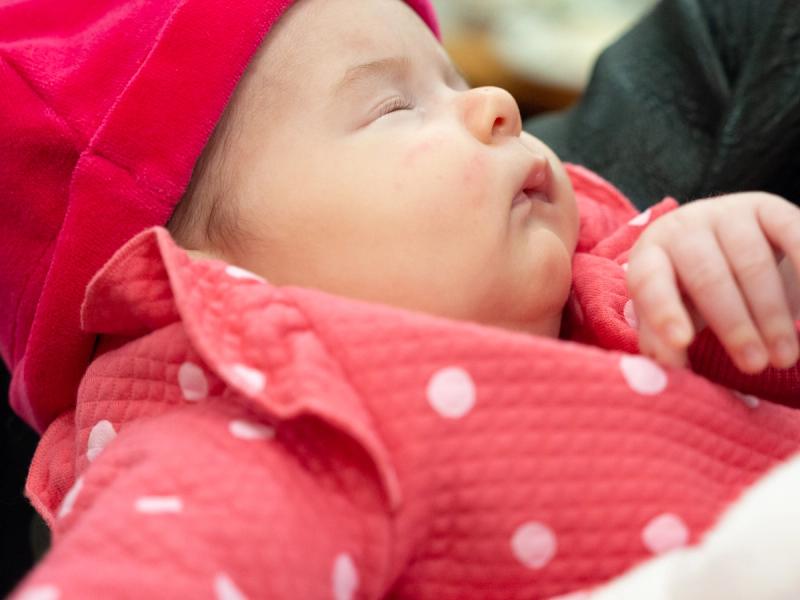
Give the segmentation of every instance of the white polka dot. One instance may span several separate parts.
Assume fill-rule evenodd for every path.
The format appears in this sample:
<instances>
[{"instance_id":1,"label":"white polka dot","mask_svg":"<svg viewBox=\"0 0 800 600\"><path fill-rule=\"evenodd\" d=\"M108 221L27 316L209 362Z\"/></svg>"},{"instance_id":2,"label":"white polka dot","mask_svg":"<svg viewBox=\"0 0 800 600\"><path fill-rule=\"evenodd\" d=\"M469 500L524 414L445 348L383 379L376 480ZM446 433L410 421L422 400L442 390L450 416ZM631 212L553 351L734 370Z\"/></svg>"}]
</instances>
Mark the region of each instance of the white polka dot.
<instances>
[{"instance_id":1,"label":"white polka dot","mask_svg":"<svg viewBox=\"0 0 800 600\"><path fill-rule=\"evenodd\" d=\"M60 597L60 591L55 585L35 585L23 591L18 598L18 600L58 600Z\"/></svg>"},{"instance_id":2,"label":"white polka dot","mask_svg":"<svg viewBox=\"0 0 800 600\"><path fill-rule=\"evenodd\" d=\"M646 525L642 532L642 540L644 544L649 550L655 554L660 554L678 548L685 546L688 542L689 534L688 528L682 520L676 515L669 513L665 513L654 518Z\"/></svg>"},{"instance_id":3,"label":"white polka dot","mask_svg":"<svg viewBox=\"0 0 800 600\"><path fill-rule=\"evenodd\" d=\"M550 528L540 522L527 522L516 529L511 540L512 551L517 560L530 569L540 569L549 563L555 555L557 548L556 536Z\"/></svg>"},{"instance_id":4,"label":"white polka dot","mask_svg":"<svg viewBox=\"0 0 800 600\"><path fill-rule=\"evenodd\" d=\"M666 388L668 381L666 372L654 362L644 356L624 355L620 361L620 367L623 375L627 383L633 391L643 395L652 395L660 393Z\"/></svg>"},{"instance_id":5,"label":"white polka dot","mask_svg":"<svg viewBox=\"0 0 800 600\"><path fill-rule=\"evenodd\" d=\"M743 393L732 389L733 394L747 406L752 409L758 408L760 401L758 397L748 394Z\"/></svg>"},{"instance_id":6,"label":"white polka dot","mask_svg":"<svg viewBox=\"0 0 800 600\"><path fill-rule=\"evenodd\" d=\"M642 226L647 225L651 218L652 210L648 209L630 220L629 224L633 226Z\"/></svg>"},{"instance_id":7,"label":"white polka dot","mask_svg":"<svg viewBox=\"0 0 800 600\"><path fill-rule=\"evenodd\" d=\"M475 386L471 377L464 369L457 367L449 367L437 371L430 380L427 387L427 398L433 409L443 417L455 419L465 416L474 407L476 396Z\"/></svg>"},{"instance_id":8,"label":"white polka dot","mask_svg":"<svg viewBox=\"0 0 800 600\"><path fill-rule=\"evenodd\" d=\"M634 329L638 329L638 318L634 308L633 301L634 300L630 299L625 303L623 310L623 314L626 321L630 327Z\"/></svg>"},{"instance_id":9,"label":"white polka dot","mask_svg":"<svg viewBox=\"0 0 800 600\"><path fill-rule=\"evenodd\" d=\"M235 437L245 440L257 440L272 439L275 435L275 431L272 427L265 425L244 420L234 420L229 423L229 431Z\"/></svg>"},{"instance_id":10,"label":"white polka dot","mask_svg":"<svg viewBox=\"0 0 800 600\"><path fill-rule=\"evenodd\" d=\"M87 457L89 461L93 461L116 436L116 432L111 422L107 420L101 420L93 426L88 439L87 450Z\"/></svg>"},{"instance_id":11,"label":"white polka dot","mask_svg":"<svg viewBox=\"0 0 800 600\"><path fill-rule=\"evenodd\" d=\"M230 373L231 377L237 385L243 388L246 394L253 396L262 392L266 386L266 376L263 372L245 365L238 363L230 366Z\"/></svg>"},{"instance_id":12,"label":"white polka dot","mask_svg":"<svg viewBox=\"0 0 800 600\"><path fill-rule=\"evenodd\" d=\"M258 281L259 282L264 283L267 281L265 279L247 270L233 265L226 266L225 272L230 276L236 279L241 279Z\"/></svg>"},{"instance_id":13,"label":"white polka dot","mask_svg":"<svg viewBox=\"0 0 800 600\"><path fill-rule=\"evenodd\" d=\"M71 512L83 486L83 477L79 477L70 489L65 495L60 506L58 514L58 518L63 518Z\"/></svg>"},{"instance_id":14,"label":"white polka dot","mask_svg":"<svg viewBox=\"0 0 800 600\"><path fill-rule=\"evenodd\" d=\"M230 578L226 573L218 573L214 580L214 588L217 600L247 600L247 598Z\"/></svg>"},{"instance_id":15,"label":"white polka dot","mask_svg":"<svg viewBox=\"0 0 800 600\"><path fill-rule=\"evenodd\" d=\"M332 586L333 596L335 600L351 600L355 597L359 584L359 579L358 572L352 558L347 553L340 554L335 558L332 573Z\"/></svg>"},{"instance_id":16,"label":"white polka dot","mask_svg":"<svg viewBox=\"0 0 800 600\"><path fill-rule=\"evenodd\" d=\"M182 500L176 496L144 496L137 499L135 503L135 507L138 512L149 514L180 513L183 508Z\"/></svg>"},{"instance_id":17,"label":"white polka dot","mask_svg":"<svg viewBox=\"0 0 800 600\"><path fill-rule=\"evenodd\" d=\"M208 381L202 368L191 362L183 362L179 368L178 373L178 381L183 397L188 401L198 401L204 399L208 396Z\"/></svg>"}]
</instances>

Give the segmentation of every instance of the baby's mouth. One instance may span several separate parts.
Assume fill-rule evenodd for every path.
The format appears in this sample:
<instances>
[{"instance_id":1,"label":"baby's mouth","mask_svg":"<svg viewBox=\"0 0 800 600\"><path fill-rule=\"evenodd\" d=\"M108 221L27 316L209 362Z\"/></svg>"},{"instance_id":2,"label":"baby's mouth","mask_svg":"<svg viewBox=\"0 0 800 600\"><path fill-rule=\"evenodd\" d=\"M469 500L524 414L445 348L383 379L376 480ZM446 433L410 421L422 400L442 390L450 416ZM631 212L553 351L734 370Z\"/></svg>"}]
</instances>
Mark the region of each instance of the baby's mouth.
<instances>
[{"instance_id":1,"label":"baby's mouth","mask_svg":"<svg viewBox=\"0 0 800 600\"><path fill-rule=\"evenodd\" d=\"M511 208L524 203L534 203L538 202L551 203L551 183L552 179L551 175L549 162L543 157L538 157L534 161L520 189L512 201Z\"/></svg>"},{"instance_id":2,"label":"baby's mouth","mask_svg":"<svg viewBox=\"0 0 800 600\"><path fill-rule=\"evenodd\" d=\"M538 202L550 203L550 199L545 193L533 190L524 189L517 194L512 202L512 208L522 203L531 202L531 203Z\"/></svg>"}]
</instances>

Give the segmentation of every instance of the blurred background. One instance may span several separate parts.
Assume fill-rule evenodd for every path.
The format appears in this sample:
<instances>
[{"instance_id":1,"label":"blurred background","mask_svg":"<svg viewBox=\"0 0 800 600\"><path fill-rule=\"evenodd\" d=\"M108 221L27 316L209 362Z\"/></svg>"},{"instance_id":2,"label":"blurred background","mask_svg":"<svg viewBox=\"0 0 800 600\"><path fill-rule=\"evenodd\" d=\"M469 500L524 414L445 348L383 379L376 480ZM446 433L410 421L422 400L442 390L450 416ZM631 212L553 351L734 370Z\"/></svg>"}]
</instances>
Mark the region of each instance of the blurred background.
<instances>
[{"instance_id":1,"label":"blurred background","mask_svg":"<svg viewBox=\"0 0 800 600\"><path fill-rule=\"evenodd\" d=\"M640 17L656 4L658 0L433 0L441 21L444 44L472 86L495 85L506 88L517 98L524 117L569 106L579 98L589 79L592 66L600 52L623 33Z\"/></svg>"}]
</instances>

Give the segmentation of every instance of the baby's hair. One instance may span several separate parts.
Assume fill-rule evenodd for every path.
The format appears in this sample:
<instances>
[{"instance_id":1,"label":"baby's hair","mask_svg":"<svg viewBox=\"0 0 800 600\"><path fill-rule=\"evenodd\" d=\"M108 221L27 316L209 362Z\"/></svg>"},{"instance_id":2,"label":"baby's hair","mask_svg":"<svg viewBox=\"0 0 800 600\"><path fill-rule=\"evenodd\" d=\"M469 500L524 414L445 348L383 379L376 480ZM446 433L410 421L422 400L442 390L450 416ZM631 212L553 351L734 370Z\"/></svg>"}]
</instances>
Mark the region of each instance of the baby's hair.
<instances>
[{"instance_id":1,"label":"baby's hair","mask_svg":"<svg viewBox=\"0 0 800 600\"><path fill-rule=\"evenodd\" d=\"M242 180L242 174L238 169L239 163L235 149L241 145L240 137L262 106L269 105L272 91L280 88L281 74L289 73L283 57L266 54L274 35L263 43L243 75L195 166L188 186L166 226L177 243L185 249L240 250L248 243L256 241L239 218L240 190L237 184ZM254 66L266 60L270 60L260 74ZM272 30L282 27L280 21ZM273 111L276 102L272 101Z\"/></svg>"},{"instance_id":2,"label":"baby's hair","mask_svg":"<svg viewBox=\"0 0 800 600\"><path fill-rule=\"evenodd\" d=\"M234 171L231 167L231 148L237 133L236 102L230 102L226 108L195 166L188 187L179 201L167 225L167 229L178 244L187 249L207 248L212 249L229 249L241 241L241 226L238 217Z\"/></svg>"}]
</instances>

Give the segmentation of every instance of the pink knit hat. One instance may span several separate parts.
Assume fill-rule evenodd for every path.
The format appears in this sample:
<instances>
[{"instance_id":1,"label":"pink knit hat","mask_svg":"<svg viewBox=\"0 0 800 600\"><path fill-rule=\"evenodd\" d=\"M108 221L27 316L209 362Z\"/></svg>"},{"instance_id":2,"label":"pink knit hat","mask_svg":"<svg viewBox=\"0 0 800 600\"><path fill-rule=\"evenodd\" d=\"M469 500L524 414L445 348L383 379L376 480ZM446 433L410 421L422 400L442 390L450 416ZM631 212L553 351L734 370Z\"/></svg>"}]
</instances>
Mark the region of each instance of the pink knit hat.
<instances>
[{"instance_id":1,"label":"pink knit hat","mask_svg":"<svg viewBox=\"0 0 800 600\"><path fill-rule=\"evenodd\" d=\"M165 225L188 184L194 166L249 60L266 34L293 0L59 0L30 0L0 4L0 312L0 354L12 373L10 400L15 411L39 432L74 403L77 386L91 356L94 338L80 330L79 310L87 283L108 258L133 235L152 225ZM438 35L435 17L428 0L406 0Z\"/></svg>"}]
</instances>

